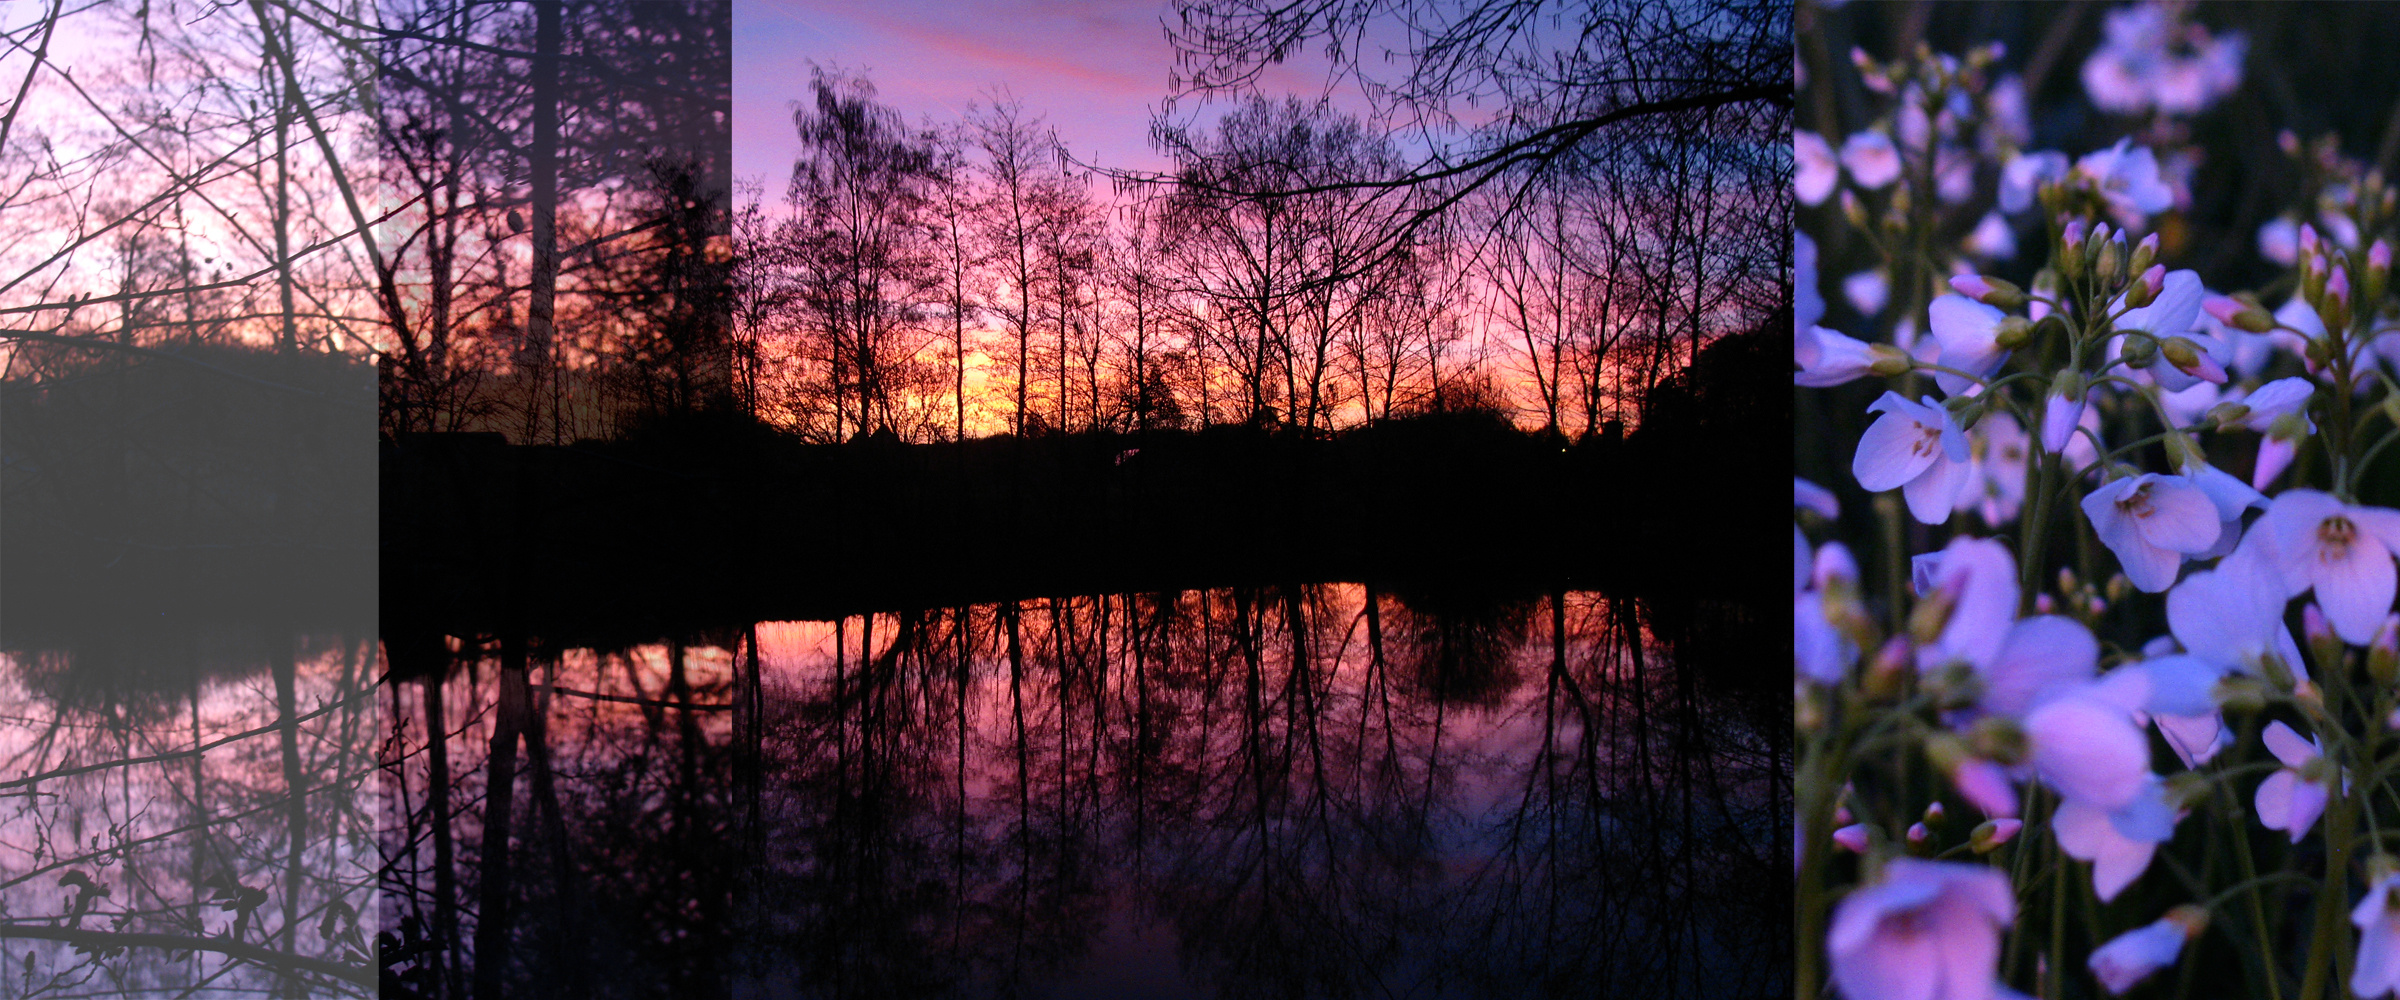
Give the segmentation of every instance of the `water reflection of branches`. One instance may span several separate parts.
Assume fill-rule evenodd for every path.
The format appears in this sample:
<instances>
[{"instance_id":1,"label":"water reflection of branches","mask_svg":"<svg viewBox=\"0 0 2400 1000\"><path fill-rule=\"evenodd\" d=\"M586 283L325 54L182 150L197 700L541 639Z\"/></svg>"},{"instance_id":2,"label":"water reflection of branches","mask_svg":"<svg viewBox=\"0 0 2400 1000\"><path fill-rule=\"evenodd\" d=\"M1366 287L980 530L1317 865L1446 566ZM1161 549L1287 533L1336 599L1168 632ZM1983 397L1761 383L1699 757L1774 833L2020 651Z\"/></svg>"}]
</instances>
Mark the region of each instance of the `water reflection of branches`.
<instances>
[{"instance_id":1,"label":"water reflection of branches","mask_svg":"<svg viewBox=\"0 0 2400 1000\"><path fill-rule=\"evenodd\" d=\"M202 629L119 630L103 640L82 639L49 649L10 651L0 662L0 769L17 775L0 792L16 801L0 811L0 957L13 981L11 995L169 995L202 992L361 996L376 988L368 959L367 876L358 858L374 819L360 804L371 715L372 650L352 640L260 630L229 645Z\"/></svg>"},{"instance_id":2,"label":"water reflection of branches","mask_svg":"<svg viewBox=\"0 0 2400 1000\"><path fill-rule=\"evenodd\" d=\"M1635 602L1574 593L1476 604L1400 599L1350 584L1065 597L759 627L643 646L547 656L534 689L553 779L512 786L543 822L515 834L513 850L552 870L510 890L521 920L508 936L504 982L528 996L578 964L592 968L591 996L786 990L834 998L1038 994L1119 962L1127 940L1171 933L1189 989L1226 995L1530 995L1597 981L1664 991L1772 991L1772 902L1759 896L1787 791L1770 774L1768 718L1681 659L1684 643ZM396 844L396 892L432 910L423 836ZM450 793L459 840L480 829L472 765ZM485 706L499 689L479 654L447 686ZM452 737L451 753L471 766L492 724L482 709ZM477 852L460 847L453 892L473 892ZM456 936L446 939L452 969L477 957ZM561 908L569 889L610 907ZM420 787L429 760L406 757Z\"/></svg>"}]
</instances>

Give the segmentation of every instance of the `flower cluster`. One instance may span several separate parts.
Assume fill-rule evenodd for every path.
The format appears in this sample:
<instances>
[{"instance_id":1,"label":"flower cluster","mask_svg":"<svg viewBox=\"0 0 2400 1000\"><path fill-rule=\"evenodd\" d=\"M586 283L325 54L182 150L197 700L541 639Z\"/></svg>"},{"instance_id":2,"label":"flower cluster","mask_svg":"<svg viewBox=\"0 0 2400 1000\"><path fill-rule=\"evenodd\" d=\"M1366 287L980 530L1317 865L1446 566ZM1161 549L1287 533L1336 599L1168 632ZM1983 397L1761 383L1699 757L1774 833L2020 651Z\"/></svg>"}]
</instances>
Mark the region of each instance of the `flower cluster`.
<instances>
[{"instance_id":1,"label":"flower cluster","mask_svg":"<svg viewBox=\"0 0 2400 1000\"><path fill-rule=\"evenodd\" d=\"M2125 992L2197 952L2196 939L2249 953L2250 995L2400 997L2400 569L2400 459L2384 454L2400 436L2400 301L2390 283L2396 190L2329 144L2283 146L2325 182L2259 235L2261 254L2289 271L2255 287L2220 288L2176 259L2193 149L2152 147L2169 128L2083 150L2033 150L2024 86L2002 71L2006 50L1992 45L1956 57L1925 51L1888 63L1854 52L1855 83L1884 114L1840 134L1798 132L1794 377L1844 446L1795 483L1794 588L1802 995L1829 979L1850 1000L1926 1000ZM2113 10L2081 80L2100 111L2165 117L2198 113L2237 88L2247 47L2241 32L2204 30L2173 4ZM1818 268L1837 260L1859 266L1829 301Z\"/></svg>"}]
</instances>

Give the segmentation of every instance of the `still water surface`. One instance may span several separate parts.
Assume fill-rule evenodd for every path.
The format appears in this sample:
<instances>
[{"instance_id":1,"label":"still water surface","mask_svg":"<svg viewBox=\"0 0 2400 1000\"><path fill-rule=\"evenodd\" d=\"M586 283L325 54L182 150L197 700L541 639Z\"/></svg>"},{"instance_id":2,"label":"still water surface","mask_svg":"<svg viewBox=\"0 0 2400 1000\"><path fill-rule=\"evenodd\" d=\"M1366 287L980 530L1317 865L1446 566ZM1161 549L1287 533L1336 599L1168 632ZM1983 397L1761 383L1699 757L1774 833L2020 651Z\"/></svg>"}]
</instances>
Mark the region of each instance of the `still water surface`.
<instances>
[{"instance_id":1,"label":"still water surface","mask_svg":"<svg viewBox=\"0 0 2400 1000\"><path fill-rule=\"evenodd\" d=\"M1743 996L1788 993L1788 702L1684 662L1697 643L1662 637L1655 608L1587 592L1523 599L1397 597L1336 584L1081 597L694 630L659 643L446 637L436 655L405 664L385 694L384 921L406 942L393 969L422 996L1059 997L1286 997ZM1678 636L1762 625L1722 613L1675 621Z\"/></svg>"},{"instance_id":2,"label":"still water surface","mask_svg":"<svg viewBox=\"0 0 2400 1000\"><path fill-rule=\"evenodd\" d=\"M380 860L375 839L376 642L359 634L293 632L242 624L176 622L138 628L119 625L87 637L0 652L0 997L374 996L375 888Z\"/></svg>"}]
</instances>

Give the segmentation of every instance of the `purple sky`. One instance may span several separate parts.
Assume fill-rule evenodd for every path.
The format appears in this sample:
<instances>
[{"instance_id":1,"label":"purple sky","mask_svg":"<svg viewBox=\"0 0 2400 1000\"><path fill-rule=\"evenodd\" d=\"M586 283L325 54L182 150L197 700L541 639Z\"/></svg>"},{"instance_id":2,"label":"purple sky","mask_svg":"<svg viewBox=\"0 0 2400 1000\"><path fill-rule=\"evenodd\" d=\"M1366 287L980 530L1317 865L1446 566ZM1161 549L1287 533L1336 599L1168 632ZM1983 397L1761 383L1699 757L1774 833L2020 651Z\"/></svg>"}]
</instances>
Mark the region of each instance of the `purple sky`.
<instances>
[{"instance_id":1,"label":"purple sky","mask_svg":"<svg viewBox=\"0 0 2400 1000\"><path fill-rule=\"evenodd\" d=\"M795 152L788 104L805 94L812 61L869 73L883 102L898 108L913 122L959 120L971 104L989 103L988 92L1004 86L1033 114L1055 126L1076 156L1103 166L1158 170L1168 164L1146 144L1151 115L1166 97L1172 50L1161 32L1160 19L1173 11L1166 0L736 0L734 11L734 168L737 179L763 181L769 201L779 196ZM1322 62L1310 58L1274 68L1262 83L1266 89L1315 96L1324 81Z\"/></svg>"}]
</instances>

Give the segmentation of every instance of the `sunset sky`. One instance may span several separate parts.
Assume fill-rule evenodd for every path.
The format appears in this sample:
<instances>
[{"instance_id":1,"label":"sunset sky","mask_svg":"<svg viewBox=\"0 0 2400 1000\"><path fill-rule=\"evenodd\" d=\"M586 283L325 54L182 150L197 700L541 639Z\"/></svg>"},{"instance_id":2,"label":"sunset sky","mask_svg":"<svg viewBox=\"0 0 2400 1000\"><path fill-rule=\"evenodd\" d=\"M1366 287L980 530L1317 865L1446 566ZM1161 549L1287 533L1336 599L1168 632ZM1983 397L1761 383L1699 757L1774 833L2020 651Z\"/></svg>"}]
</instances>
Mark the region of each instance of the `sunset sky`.
<instances>
[{"instance_id":1,"label":"sunset sky","mask_svg":"<svg viewBox=\"0 0 2400 1000\"><path fill-rule=\"evenodd\" d=\"M1153 170L1168 166L1146 143L1151 119L1167 95L1173 50L1162 33L1161 18L1173 15L1173 4L1148 0L892 0L870 4L849 0L737 0L734 11L734 169L740 179L765 182L768 198L779 196L795 150L788 105L807 91L811 61L869 73L883 101L901 110L914 123L959 120L971 104L988 103L988 92L1001 86L1057 128L1076 156L1103 166ZM1315 96L1323 90L1323 62L1313 55L1273 69L1262 81L1267 90Z\"/></svg>"}]
</instances>

